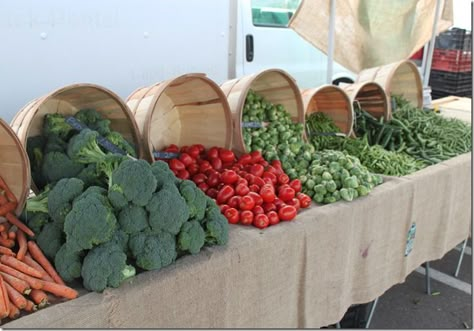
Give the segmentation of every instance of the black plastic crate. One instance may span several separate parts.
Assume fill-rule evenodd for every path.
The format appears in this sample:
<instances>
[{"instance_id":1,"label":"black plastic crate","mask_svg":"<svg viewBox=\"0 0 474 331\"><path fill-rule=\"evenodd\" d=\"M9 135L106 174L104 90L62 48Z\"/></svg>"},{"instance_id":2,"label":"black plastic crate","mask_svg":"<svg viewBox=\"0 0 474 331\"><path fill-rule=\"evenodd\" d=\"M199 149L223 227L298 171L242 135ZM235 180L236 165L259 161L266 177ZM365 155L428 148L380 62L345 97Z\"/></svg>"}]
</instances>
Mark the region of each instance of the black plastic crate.
<instances>
[{"instance_id":1,"label":"black plastic crate","mask_svg":"<svg viewBox=\"0 0 474 331\"><path fill-rule=\"evenodd\" d=\"M449 30L442 33L436 38L435 43L435 48L442 49L452 49L470 51L472 42L472 36L471 32L464 29L454 28Z\"/></svg>"},{"instance_id":2,"label":"black plastic crate","mask_svg":"<svg viewBox=\"0 0 474 331\"><path fill-rule=\"evenodd\" d=\"M450 93L459 93L468 92L472 90L472 72L452 72L440 71L432 70L430 74L430 79L429 84L433 91L442 91Z\"/></svg>"}]
</instances>

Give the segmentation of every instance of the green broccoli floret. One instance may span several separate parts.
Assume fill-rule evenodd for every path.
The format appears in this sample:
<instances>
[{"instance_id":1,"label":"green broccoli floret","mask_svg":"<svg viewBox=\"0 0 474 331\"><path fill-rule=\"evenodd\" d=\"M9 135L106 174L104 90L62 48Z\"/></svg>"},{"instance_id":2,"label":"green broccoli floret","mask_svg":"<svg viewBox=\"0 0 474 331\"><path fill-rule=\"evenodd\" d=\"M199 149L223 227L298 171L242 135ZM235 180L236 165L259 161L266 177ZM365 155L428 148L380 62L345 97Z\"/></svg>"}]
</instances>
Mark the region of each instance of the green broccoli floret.
<instances>
[{"instance_id":1,"label":"green broccoli floret","mask_svg":"<svg viewBox=\"0 0 474 331\"><path fill-rule=\"evenodd\" d=\"M74 115L75 118L84 124L90 129L98 132L100 135L105 136L110 133L110 120L104 119L100 113L93 109L82 109Z\"/></svg>"},{"instance_id":2,"label":"green broccoli floret","mask_svg":"<svg viewBox=\"0 0 474 331\"><path fill-rule=\"evenodd\" d=\"M52 152L60 152L65 153L67 148L67 143L56 135L52 135L47 137L47 141L44 147L43 154L49 153Z\"/></svg>"},{"instance_id":3,"label":"green broccoli floret","mask_svg":"<svg viewBox=\"0 0 474 331\"><path fill-rule=\"evenodd\" d=\"M123 155L115 154L106 154L106 156L98 163L97 164L97 172L101 175L105 176L109 189L112 185L112 175L115 170L119 167L122 162L129 159L129 158Z\"/></svg>"},{"instance_id":4,"label":"green broccoli floret","mask_svg":"<svg viewBox=\"0 0 474 331\"><path fill-rule=\"evenodd\" d=\"M144 206L148 204L156 187L156 180L151 170L150 164L143 160L136 160L128 159L119 164L117 169L112 172L111 183L109 186L109 198L115 208L124 208L122 196L126 199L125 200L139 206Z\"/></svg>"},{"instance_id":5,"label":"green broccoli floret","mask_svg":"<svg viewBox=\"0 0 474 331\"><path fill-rule=\"evenodd\" d=\"M120 133L113 131L106 136L106 137L110 142L128 154L134 157L136 157L136 152L134 146L127 141Z\"/></svg>"},{"instance_id":6,"label":"green broccoli floret","mask_svg":"<svg viewBox=\"0 0 474 331\"><path fill-rule=\"evenodd\" d=\"M169 183L174 184L175 184L179 183L179 180L173 173L166 162L160 160L155 162L151 165L151 170L157 181L157 190L160 190L163 186L164 185Z\"/></svg>"},{"instance_id":7,"label":"green broccoli floret","mask_svg":"<svg viewBox=\"0 0 474 331\"><path fill-rule=\"evenodd\" d=\"M54 259L54 264L57 271L64 281L69 282L73 281L81 276L81 272L83 253L74 251L66 242L58 250Z\"/></svg>"},{"instance_id":8,"label":"green broccoli floret","mask_svg":"<svg viewBox=\"0 0 474 331\"><path fill-rule=\"evenodd\" d=\"M73 205L79 201L83 200L81 199L95 198L102 202L103 204L109 208L112 208L110 203L107 197L107 190L101 187L97 186L90 186L73 201Z\"/></svg>"},{"instance_id":9,"label":"green broccoli floret","mask_svg":"<svg viewBox=\"0 0 474 331\"><path fill-rule=\"evenodd\" d=\"M165 231L174 235L178 234L181 227L189 218L189 211L186 202L179 192L176 186L172 184L164 185L161 190L155 193L146 207L149 212L149 224L154 232L159 231Z\"/></svg>"},{"instance_id":10,"label":"green broccoli floret","mask_svg":"<svg viewBox=\"0 0 474 331\"><path fill-rule=\"evenodd\" d=\"M206 234L205 243L208 245L225 245L228 241L228 232L229 226L227 220L216 205L212 199L208 199L208 206L205 217L201 223L204 229Z\"/></svg>"},{"instance_id":11,"label":"green broccoli floret","mask_svg":"<svg viewBox=\"0 0 474 331\"><path fill-rule=\"evenodd\" d=\"M98 163L104 158L106 154L101 150L97 142L98 132L87 129L83 129L79 134L72 137L68 144L67 149L67 153L70 158L76 162L88 164L89 163Z\"/></svg>"},{"instance_id":12,"label":"green broccoli floret","mask_svg":"<svg viewBox=\"0 0 474 331\"><path fill-rule=\"evenodd\" d=\"M73 128L67 123L65 117L60 114L47 114L44 116L43 129L43 135L47 136L56 135L62 139L67 140L72 132Z\"/></svg>"},{"instance_id":13,"label":"green broccoli floret","mask_svg":"<svg viewBox=\"0 0 474 331\"><path fill-rule=\"evenodd\" d=\"M132 255L136 260L136 265L145 270L156 270L164 267L174 262L177 256L175 236L165 232L161 232L152 234L147 231L132 235L129 240L129 247Z\"/></svg>"},{"instance_id":14,"label":"green broccoli floret","mask_svg":"<svg viewBox=\"0 0 474 331\"><path fill-rule=\"evenodd\" d=\"M107 243L90 250L84 259L81 272L81 275L83 279L83 284L86 289L98 292L102 292L107 287L119 287L122 282L127 279L134 276L136 272L134 267L126 264L127 256L118 245L111 243Z\"/></svg>"},{"instance_id":15,"label":"green broccoli floret","mask_svg":"<svg viewBox=\"0 0 474 331\"><path fill-rule=\"evenodd\" d=\"M133 204L129 204L123 208L118 216L118 221L122 230L126 233L130 234L134 234L142 231L148 228L148 216L146 211L143 207L137 206Z\"/></svg>"},{"instance_id":16,"label":"green broccoli floret","mask_svg":"<svg viewBox=\"0 0 474 331\"><path fill-rule=\"evenodd\" d=\"M55 182L63 178L70 178L74 177L80 173L84 168L83 164L77 163L73 161L65 154L61 152L50 152L45 154L44 161L42 167L43 176L45 177L48 182Z\"/></svg>"},{"instance_id":17,"label":"green broccoli floret","mask_svg":"<svg viewBox=\"0 0 474 331\"><path fill-rule=\"evenodd\" d=\"M196 254L200 252L201 248L204 246L205 240L206 235L204 230L201 226L198 221L188 221L190 222L185 222L182 226L178 236L178 246L181 251L187 251L192 254Z\"/></svg>"},{"instance_id":18,"label":"green broccoli floret","mask_svg":"<svg viewBox=\"0 0 474 331\"><path fill-rule=\"evenodd\" d=\"M77 174L76 178L80 179L84 182L84 186L86 187L95 186L99 186L104 185L104 182L97 170L97 164L95 164L91 163L84 167L82 171Z\"/></svg>"},{"instance_id":19,"label":"green broccoli floret","mask_svg":"<svg viewBox=\"0 0 474 331\"><path fill-rule=\"evenodd\" d=\"M28 227L36 234L40 233L45 225L49 223L50 219L48 213L40 212L27 212L21 216L20 219L27 224Z\"/></svg>"},{"instance_id":20,"label":"green broccoli floret","mask_svg":"<svg viewBox=\"0 0 474 331\"><path fill-rule=\"evenodd\" d=\"M114 233L111 240L109 242L113 243L117 245L121 248L123 252L128 253L128 244L129 238L130 236L121 229L117 229Z\"/></svg>"},{"instance_id":21,"label":"green broccoli floret","mask_svg":"<svg viewBox=\"0 0 474 331\"><path fill-rule=\"evenodd\" d=\"M26 146L27 154L29 158L32 170L39 169L40 169L43 162L43 151L46 141L46 139L42 136L34 136L32 137L28 137Z\"/></svg>"},{"instance_id":22,"label":"green broccoli floret","mask_svg":"<svg viewBox=\"0 0 474 331\"><path fill-rule=\"evenodd\" d=\"M54 187L53 187L48 195L48 212L53 221L63 224L66 217L72 208L72 204L73 200L77 197L83 192L84 184L80 179L74 178L65 178L58 181Z\"/></svg>"},{"instance_id":23,"label":"green broccoli floret","mask_svg":"<svg viewBox=\"0 0 474 331\"><path fill-rule=\"evenodd\" d=\"M198 221L202 220L204 217L206 209L206 196L203 191L198 188L194 182L187 180L183 180L179 185L179 189L180 193L185 200L187 204L189 211L189 218Z\"/></svg>"},{"instance_id":24,"label":"green broccoli floret","mask_svg":"<svg viewBox=\"0 0 474 331\"><path fill-rule=\"evenodd\" d=\"M117 221L113 212L109 206L105 204L98 194L93 193L75 201L71 210L66 217L64 225L64 231L66 234L66 239L71 248L77 251L88 249L103 243L110 241L117 227Z\"/></svg>"},{"instance_id":25,"label":"green broccoli floret","mask_svg":"<svg viewBox=\"0 0 474 331\"><path fill-rule=\"evenodd\" d=\"M60 224L53 223L49 223L44 226L42 230L38 235L36 239L38 245L46 256L50 259L54 260L56 254L65 241L63 230Z\"/></svg>"}]
</instances>

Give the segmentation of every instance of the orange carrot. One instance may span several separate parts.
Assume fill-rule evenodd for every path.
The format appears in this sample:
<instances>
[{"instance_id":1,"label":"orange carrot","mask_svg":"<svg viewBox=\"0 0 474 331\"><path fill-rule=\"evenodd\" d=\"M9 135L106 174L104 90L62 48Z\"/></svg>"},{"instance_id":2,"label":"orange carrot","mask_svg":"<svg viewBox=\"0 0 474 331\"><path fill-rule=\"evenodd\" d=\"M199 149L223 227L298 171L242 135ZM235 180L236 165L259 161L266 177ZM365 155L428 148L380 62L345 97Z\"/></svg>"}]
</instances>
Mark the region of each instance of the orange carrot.
<instances>
[{"instance_id":1,"label":"orange carrot","mask_svg":"<svg viewBox=\"0 0 474 331\"><path fill-rule=\"evenodd\" d=\"M0 206L5 205L7 202L8 204L8 201L6 197L2 194L0 194Z\"/></svg>"},{"instance_id":2,"label":"orange carrot","mask_svg":"<svg viewBox=\"0 0 474 331\"><path fill-rule=\"evenodd\" d=\"M15 242L11 239L5 238L4 239L2 235L2 237L0 237L0 246L3 246L9 248L13 248L15 246ZM4 233L6 232L2 232L2 234Z\"/></svg>"},{"instance_id":3,"label":"orange carrot","mask_svg":"<svg viewBox=\"0 0 474 331\"><path fill-rule=\"evenodd\" d=\"M0 231L0 236L3 240L7 240L9 239L8 236L8 232L6 231L2 231L1 233Z\"/></svg>"},{"instance_id":4,"label":"orange carrot","mask_svg":"<svg viewBox=\"0 0 474 331\"><path fill-rule=\"evenodd\" d=\"M32 277L21 272L6 265L0 263L0 271L1 271L5 273L27 282L32 289L41 289L43 285L39 279Z\"/></svg>"},{"instance_id":5,"label":"orange carrot","mask_svg":"<svg viewBox=\"0 0 474 331\"><path fill-rule=\"evenodd\" d=\"M48 296L44 291L40 290L35 290L35 289L31 291L30 296L31 298L37 306L38 308L42 308L48 304L49 303Z\"/></svg>"},{"instance_id":6,"label":"orange carrot","mask_svg":"<svg viewBox=\"0 0 474 331\"><path fill-rule=\"evenodd\" d=\"M53 294L59 297L63 297L68 299L72 299L77 298L78 294L79 293L75 290L67 286L58 284L53 282L41 281L42 285L43 285L42 290Z\"/></svg>"},{"instance_id":7,"label":"orange carrot","mask_svg":"<svg viewBox=\"0 0 474 331\"><path fill-rule=\"evenodd\" d=\"M20 313L19 309L10 301L9 304L9 313L8 317L11 319L15 319L19 317Z\"/></svg>"},{"instance_id":8,"label":"orange carrot","mask_svg":"<svg viewBox=\"0 0 474 331\"><path fill-rule=\"evenodd\" d=\"M0 225L0 232L2 232L6 230L5 224L3 223L1 224Z\"/></svg>"},{"instance_id":9,"label":"orange carrot","mask_svg":"<svg viewBox=\"0 0 474 331\"><path fill-rule=\"evenodd\" d=\"M11 256L16 256L16 255L11 249L1 246L0 247L0 254L3 254Z\"/></svg>"},{"instance_id":10,"label":"orange carrot","mask_svg":"<svg viewBox=\"0 0 474 331\"><path fill-rule=\"evenodd\" d=\"M16 206L17 206L16 203L12 202L9 202L1 206L0 207L0 216L5 216L15 210Z\"/></svg>"},{"instance_id":11,"label":"orange carrot","mask_svg":"<svg viewBox=\"0 0 474 331\"><path fill-rule=\"evenodd\" d=\"M17 200L15 196L9 187L1 176L0 177L0 189L4 190L4 192L9 201L12 202L17 203Z\"/></svg>"},{"instance_id":12,"label":"orange carrot","mask_svg":"<svg viewBox=\"0 0 474 331\"><path fill-rule=\"evenodd\" d=\"M37 310L37 306L31 301L27 299L26 301L27 303L26 307L23 309L28 312L33 312Z\"/></svg>"},{"instance_id":13,"label":"orange carrot","mask_svg":"<svg viewBox=\"0 0 474 331\"><path fill-rule=\"evenodd\" d=\"M8 296L5 289L4 282L2 277L0 277L0 318L2 318L2 319L8 316L9 312L9 305Z\"/></svg>"},{"instance_id":14,"label":"orange carrot","mask_svg":"<svg viewBox=\"0 0 474 331\"><path fill-rule=\"evenodd\" d=\"M6 289L10 300L17 308L22 309L26 307L27 303L25 297L6 282L5 283Z\"/></svg>"},{"instance_id":15,"label":"orange carrot","mask_svg":"<svg viewBox=\"0 0 474 331\"><path fill-rule=\"evenodd\" d=\"M10 212L5 215L8 221L12 224L16 226L17 226L18 229L20 229L26 234L32 237L34 237L34 232L30 229L14 215Z\"/></svg>"},{"instance_id":16,"label":"orange carrot","mask_svg":"<svg viewBox=\"0 0 474 331\"><path fill-rule=\"evenodd\" d=\"M8 238L14 240L15 240L17 235L15 231L11 231L9 232L8 233Z\"/></svg>"},{"instance_id":17,"label":"orange carrot","mask_svg":"<svg viewBox=\"0 0 474 331\"><path fill-rule=\"evenodd\" d=\"M41 278L43 275L42 273L24 263L13 257L6 255L2 255L0 258L0 262L17 270L26 274L37 278Z\"/></svg>"},{"instance_id":18,"label":"orange carrot","mask_svg":"<svg viewBox=\"0 0 474 331\"><path fill-rule=\"evenodd\" d=\"M30 293L31 291L30 285L25 281L15 277L3 272L0 272L1 277L3 277L4 281L14 288L19 292L26 295Z\"/></svg>"},{"instance_id":19,"label":"orange carrot","mask_svg":"<svg viewBox=\"0 0 474 331\"><path fill-rule=\"evenodd\" d=\"M23 261L26 253L27 251L27 240L25 235L23 231L19 229L17 231L17 236L19 248L17 255L17 259L21 261Z\"/></svg>"},{"instance_id":20,"label":"orange carrot","mask_svg":"<svg viewBox=\"0 0 474 331\"><path fill-rule=\"evenodd\" d=\"M27 253L24 258L23 262L30 266L30 267L34 268L40 272L44 273L43 274L43 277L40 279L47 281L54 282L54 281L48 273L44 270L42 266L37 263L31 256L29 253Z\"/></svg>"},{"instance_id":21,"label":"orange carrot","mask_svg":"<svg viewBox=\"0 0 474 331\"><path fill-rule=\"evenodd\" d=\"M39 247L36 243L32 241L28 241L27 246L28 244L28 250L31 255L35 261L39 263L44 269L53 279L56 283L61 285L65 285L64 281L61 278L54 268L45 256Z\"/></svg>"}]
</instances>

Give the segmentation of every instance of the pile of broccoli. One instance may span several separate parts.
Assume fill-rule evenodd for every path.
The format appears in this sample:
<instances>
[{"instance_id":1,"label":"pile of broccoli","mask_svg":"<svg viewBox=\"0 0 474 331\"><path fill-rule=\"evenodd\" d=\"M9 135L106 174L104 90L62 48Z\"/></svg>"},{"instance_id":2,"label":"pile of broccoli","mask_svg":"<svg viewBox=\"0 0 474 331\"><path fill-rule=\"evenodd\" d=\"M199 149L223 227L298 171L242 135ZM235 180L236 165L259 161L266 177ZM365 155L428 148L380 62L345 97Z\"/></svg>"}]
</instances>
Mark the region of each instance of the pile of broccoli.
<instances>
[{"instance_id":1,"label":"pile of broccoli","mask_svg":"<svg viewBox=\"0 0 474 331\"><path fill-rule=\"evenodd\" d=\"M45 114L43 122L42 135L29 137L26 146L31 165L32 178L38 189L43 189L46 185L55 183L64 178L78 178L84 181L86 186L101 186L105 184L101 177L101 173L96 168L96 164L103 158L107 151L97 144L97 137L101 136L106 138L127 154L136 157L135 147L130 143L119 133L111 130L110 125L110 120L103 118L101 114L93 109L84 109L73 115L78 121L89 128L80 132L76 130L66 122L66 117L60 114Z\"/></svg>"},{"instance_id":2,"label":"pile of broccoli","mask_svg":"<svg viewBox=\"0 0 474 331\"><path fill-rule=\"evenodd\" d=\"M35 239L46 255L54 264L58 272L66 282L81 279L85 288L92 291L101 292L108 287L116 287L140 270L158 270L171 264L178 258L187 254L197 254L204 246L225 245L228 240L228 223L213 200L208 197L191 181L176 178L165 162L159 161L151 165L143 160L136 160L118 155L106 154L93 144L96 131L85 130L70 139L65 155L78 164L86 164L80 174L92 166L98 174L97 183L90 185L80 177L62 178L50 185L39 195L28 200L23 216L24 220L37 234Z\"/></svg>"}]
</instances>

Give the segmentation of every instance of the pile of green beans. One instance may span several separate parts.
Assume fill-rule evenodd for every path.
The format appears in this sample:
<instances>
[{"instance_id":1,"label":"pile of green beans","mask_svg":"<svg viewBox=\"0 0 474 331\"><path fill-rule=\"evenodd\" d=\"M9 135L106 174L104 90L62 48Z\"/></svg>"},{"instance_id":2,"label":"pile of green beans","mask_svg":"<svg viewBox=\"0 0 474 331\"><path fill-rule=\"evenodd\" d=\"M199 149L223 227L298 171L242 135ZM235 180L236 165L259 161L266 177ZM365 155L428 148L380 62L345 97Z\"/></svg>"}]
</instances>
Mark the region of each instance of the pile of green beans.
<instances>
[{"instance_id":1,"label":"pile of green beans","mask_svg":"<svg viewBox=\"0 0 474 331\"><path fill-rule=\"evenodd\" d=\"M334 144L338 144L339 141L345 137L345 135L341 133L339 128L329 116L321 112L315 112L306 117L306 132L309 140L314 146L316 150L320 150L331 149L330 147Z\"/></svg>"}]
</instances>

